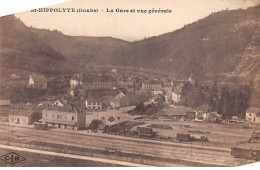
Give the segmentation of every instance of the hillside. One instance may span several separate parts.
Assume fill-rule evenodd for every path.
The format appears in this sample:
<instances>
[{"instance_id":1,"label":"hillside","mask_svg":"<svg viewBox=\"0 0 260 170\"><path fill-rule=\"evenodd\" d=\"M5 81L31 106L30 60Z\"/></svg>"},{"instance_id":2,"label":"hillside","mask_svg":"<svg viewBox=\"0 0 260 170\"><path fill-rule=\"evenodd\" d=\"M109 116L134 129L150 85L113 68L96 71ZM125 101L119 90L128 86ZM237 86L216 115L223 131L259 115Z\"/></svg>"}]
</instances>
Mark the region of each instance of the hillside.
<instances>
[{"instance_id":1,"label":"hillside","mask_svg":"<svg viewBox=\"0 0 260 170\"><path fill-rule=\"evenodd\" d=\"M245 49L247 48L249 43L254 43L253 37L260 34L255 30L259 30L259 6L257 7L252 7L245 10L235 10L229 11L227 10L211 14L207 17L196 22L185 26L183 28L173 32L131 43L115 51L110 55L114 57L113 64L127 66L134 66L139 68L159 70L174 75L181 77L187 77L192 72L199 78L210 75L214 75L222 73L232 72L235 70L242 60ZM255 69L254 74L259 76L259 69Z\"/></svg>"},{"instance_id":2,"label":"hillside","mask_svg":"<svg viewBox=\"0 0 260 170\"><path fill-rule=\"evenodd\" d=\"M0 45L1 67L28 70L45 73L54 72L61 72L74 69L78 65L84 65L88 64L113 66L131 70L148 70L156 71L180 78L187 78L191 73L198 78L218 77L233 78L239 79L239 81L248 81L252 79L256 82L256 87L260 86L259 79L259 35L259 6L242 10L222 11L212 14L205 18L193 23L189 24L178 30L158 36L130 43L125 41L109 37L97 37L69 36L57 31L53 31L26 27L21 21L12 15L0 18L0 29L1 33Z\"/></svg>"},{"instance_id":3,"label":"hillside","mask_svg":"<svg viewBox=\"0 0 260 170\"><path fill-rule=\"evenodd\" d=\"M58 31L53 31L42 29L31 28L30 30L36 34L41 40L47 43L54 49L58 51L64 55L67 60L77 64L105 64L111 59L107 58L107 54L111 53L116 49L128 44L128 42L122 40L109 37L97 37L75 36L71 36L65 35Z\"/></svg>"},{"instance_id":4,"label":"hillside","mask_svg":"<svg viewBox=\"0 0 260 170\"><path fill-rule=\"evenodd\" d=\"M248 80L253 79L256 81L260 81L260 38L260 29L257 29L253 35L252 38L246 47L242 55L242 59L240 63L239 63L234 71L235 72L232 72L231 76L237 77L242 79L246 79Z\"/></svg>"},{"instance_id":5,"label":"hillside","mask_svg":"<svg viewBox=\"0 0 260 170\"><path fill-rule=\"evenodd\" d=\"M71 64L67 63L64 56L60 53L56 51L50 46L46 43L41 40L25 26L25 24L18 19L13 15L2 17L0 19L0 54L1 58L0 65L1 69L6 70L6 68L11 69L18 69L34 72L48 73L63 72L62 68L65 66L70 69Z\"/></svg>"}]
</instances>

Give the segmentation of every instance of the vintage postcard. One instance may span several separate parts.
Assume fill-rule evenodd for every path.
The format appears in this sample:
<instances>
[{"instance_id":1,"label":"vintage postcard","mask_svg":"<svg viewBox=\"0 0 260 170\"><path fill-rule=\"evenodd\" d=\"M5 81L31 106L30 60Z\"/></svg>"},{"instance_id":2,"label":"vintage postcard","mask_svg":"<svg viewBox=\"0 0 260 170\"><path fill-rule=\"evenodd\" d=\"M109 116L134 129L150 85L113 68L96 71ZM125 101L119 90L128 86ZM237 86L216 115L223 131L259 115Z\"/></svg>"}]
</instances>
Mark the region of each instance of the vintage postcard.
<instances>
[{"instance_id":1,"label":"vintage postcard","mask_svg":"<svg viewBox=\"0 0 260 170\"><path fill-rule=\"evenodd\" d=\"M228 167L239 166L260 161L260 4L260 0L174 0L77 0L69 2L0 17L0 167L127 167Z\"/></svg>"}]
</instances>

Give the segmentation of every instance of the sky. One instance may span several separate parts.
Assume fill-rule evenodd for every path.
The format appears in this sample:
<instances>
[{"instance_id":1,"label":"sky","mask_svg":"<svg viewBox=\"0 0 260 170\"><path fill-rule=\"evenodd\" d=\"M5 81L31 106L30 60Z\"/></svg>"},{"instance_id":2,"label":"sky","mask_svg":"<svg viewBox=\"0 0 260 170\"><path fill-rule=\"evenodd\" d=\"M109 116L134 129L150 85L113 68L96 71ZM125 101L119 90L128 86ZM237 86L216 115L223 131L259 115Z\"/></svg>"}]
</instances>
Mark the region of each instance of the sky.
<instances>
[{"instance_id":1,"label":"sky","mask_svg":"<svg viewBox=\"0 0 260 170\"><path fill-rule=\"evenodd\" d=\"M72 13L64 12L66 13L52 12L31 12L29 11L16 14L16 17L20 18L27 26L31 26L37 28L43 28L53 30L58 30L67 35L82 36L109 37L113 37L129 41L134 41L170 32L181 28L185 25L196 21L205 17L214 12L228 9L230 10L242 8L242 9L259 4L260 0L74 0L74 1L48 7L49 8L56 8L97 9L100 11L96 13ZM172 10L172 13L149 14L147 13L137 13L137 9L143 9L150 10L153 9L168 9ZM110 9L129 9L127 10L136 9L135 13L120 13L116 12L110 13L106 12L107 8Z\"/></svg>"}]
</instances>

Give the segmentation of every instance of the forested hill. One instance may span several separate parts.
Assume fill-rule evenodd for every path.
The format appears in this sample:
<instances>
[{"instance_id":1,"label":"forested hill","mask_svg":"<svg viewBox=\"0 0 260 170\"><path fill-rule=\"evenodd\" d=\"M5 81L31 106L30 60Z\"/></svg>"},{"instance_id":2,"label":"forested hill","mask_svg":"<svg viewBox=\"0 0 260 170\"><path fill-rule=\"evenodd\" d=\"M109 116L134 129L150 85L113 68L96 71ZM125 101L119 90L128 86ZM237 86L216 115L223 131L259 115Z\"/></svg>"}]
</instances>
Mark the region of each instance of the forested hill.
<instances>
[{"instance_id":1,"label":"forested hill","mask_svg":"<svg viewBox=\"0 0 260 170\"><path fill-rule=\"evenodd\" d=\"M99 37L77 36L69 36L62 33L56 30L52 31L44 29L31 28L30 30L34 33L43 41L51 46L52 48L61 53L65 56L66 60L70 61L74 63L83 65L86 64L106 64L111 59L106 56L117 49L129 43L126 41L110 37ZM87 27L86 30L87 33Z\"/></svg>"},{"instance_id":2,"label":"forested hill","mask_svg":"<svg viewBox=\"0 0 260 170\"><path fill-rule=\"evenodd\" d=\"M1 28L0 45L1 67L13 68L33 71L45 73L71 69L78 65L94 64L99 65L114 65L123 68L133 68L163 72L172 76L176 76L183 79L188 77L192 73L197 78L211 77L217 75L222 75L229 77L247 78L256 82L258 82L260 72L259 69L259 16L259 6L246 9L232 10L226 10L214 13L205 18L193 23L186 25L182 28L176 31L130 43L125 41L109 37L97 37L69 36L57 31L53 31L26 27L21 21L12 15L0 18Z\"/></svg>"},{"instance_id":3,"label":"forested hill","mask_svg":"<svg viewBox=\"0 0 260 170\"><path fill-rule=\"evenodd\" d=\"M259 42L254 42L254 37L260 34L255 30L259 30L259 6L241 10L227 10L214 13L205 18L193 23L186 25L182 28L173 32L131 43L111 53L109 58L113 58L110 63L117 65L132 66L139 68L158 70L168 73L172 75L177 75L181 77L187 77L192 72L198 77L223 73L233 72L241 62L246 48L247 48L249 43L253 44ZM259 74L259 70L255 70L255 74Z\"/></svg>"},{"instance_id":4,"label":"forested hill","mask_svg":"<svg viewBox=\"0 0 260 170\"><path fill-rule=\"evenodd\" d=\"M13 15L2 17L0 19L0 54L1 58L0 65L1 68L16 69L26 70L36 72L48 73L51 72L56 72L61 70L60 67L67 66L71 65L65 62L65 57L59 52L53 49L49 44L44 42L38 38L35 34L31 32L27 26Z\"/></svg>"}]
</instances>

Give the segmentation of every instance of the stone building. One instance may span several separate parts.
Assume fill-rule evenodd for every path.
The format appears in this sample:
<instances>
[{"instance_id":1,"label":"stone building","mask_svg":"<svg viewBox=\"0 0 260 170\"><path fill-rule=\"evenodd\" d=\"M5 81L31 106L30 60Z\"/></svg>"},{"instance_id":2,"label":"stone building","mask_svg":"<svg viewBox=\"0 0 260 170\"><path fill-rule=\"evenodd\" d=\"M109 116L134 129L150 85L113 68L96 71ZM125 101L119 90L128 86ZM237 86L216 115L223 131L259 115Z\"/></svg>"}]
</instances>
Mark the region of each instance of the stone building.
<instances>
[{"instance_id":1,"label":"stone building","mask_svg":"<svg viewBox=\"0 0 260 170\"><path fill-rule=\"evenodd\" d=\"M61 128L62 129L77 130L84 129L86 125L86 121L85 123L86 118L86 114L84 111L75 109L69 107L61 106L55 106L44 109L42 112L42 117L41 121L44 123L47 123L49 127Z\"/></svg>"}]
</instances>

